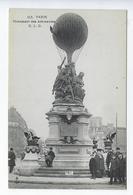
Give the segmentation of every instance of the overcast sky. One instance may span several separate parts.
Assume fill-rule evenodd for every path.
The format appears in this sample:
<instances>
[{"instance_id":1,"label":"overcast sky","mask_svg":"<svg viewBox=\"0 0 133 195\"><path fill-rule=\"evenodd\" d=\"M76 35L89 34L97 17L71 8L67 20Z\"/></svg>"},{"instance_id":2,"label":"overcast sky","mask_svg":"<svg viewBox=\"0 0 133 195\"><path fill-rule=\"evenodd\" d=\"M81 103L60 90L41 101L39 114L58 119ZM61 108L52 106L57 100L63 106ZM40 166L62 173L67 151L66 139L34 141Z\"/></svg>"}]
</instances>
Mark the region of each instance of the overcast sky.
<instances>
[{"instance_id":1,"label":"overcast sky","mask_svg":"<svg viewBox=\"0 0 133 195\"><path fill-rule=\"evenodd\" d=\"M38 17L39 16L44 16L44 20L49 20L47 21L55 20L62 14L68 12L75 12L84 18L88 26L88 38L76 63L76 70L78 74L81 71L85 73L84 80L84 87L86 94L84 101L84 105L93 116L101 116L103 119L103 124L110 123L115 123L116 117L116 111L118 115L118 125L126 127L126 11L117 11L102 10L104 11L93 10L89 11L69 10L23 10L16 10L10 11L10 32L9 41L10 45L9 54L9 107L13 105L26 121L29 128L34 129L38 135L46 138L48 135L48 122L45 113L51 109L54 98L52 91L53 84L57 75L57 66L61 64L61 60L50 32L49 27L53 25L53 23L46 23L42 24L42 27L28 27L28 24L24 23L13 23L13 20L26 20L28 16Z\"/></svg>"}]
</instances>

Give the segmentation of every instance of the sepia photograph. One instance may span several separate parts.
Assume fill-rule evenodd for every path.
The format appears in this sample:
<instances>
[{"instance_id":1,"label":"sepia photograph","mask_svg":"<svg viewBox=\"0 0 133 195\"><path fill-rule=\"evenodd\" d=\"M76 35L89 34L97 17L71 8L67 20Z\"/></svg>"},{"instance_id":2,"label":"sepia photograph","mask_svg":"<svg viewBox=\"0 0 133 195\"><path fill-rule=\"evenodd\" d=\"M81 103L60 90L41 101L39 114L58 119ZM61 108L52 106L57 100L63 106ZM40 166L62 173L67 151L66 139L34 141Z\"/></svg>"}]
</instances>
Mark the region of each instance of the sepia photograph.
<instances>
[{"instance_id":1,"label":"sepia photograph","mask_svg":"<svg viewBox=\"0 0 133 195\"><path fill-rule=\"evenodd\" d=\"M121 9L117 10L111 9L41 9L9 8L9 52L8 105L8 187L11 189L78 189L127 190L127 110L126 106L127 78L127 10Z\"/></svg>"}]
</instances>

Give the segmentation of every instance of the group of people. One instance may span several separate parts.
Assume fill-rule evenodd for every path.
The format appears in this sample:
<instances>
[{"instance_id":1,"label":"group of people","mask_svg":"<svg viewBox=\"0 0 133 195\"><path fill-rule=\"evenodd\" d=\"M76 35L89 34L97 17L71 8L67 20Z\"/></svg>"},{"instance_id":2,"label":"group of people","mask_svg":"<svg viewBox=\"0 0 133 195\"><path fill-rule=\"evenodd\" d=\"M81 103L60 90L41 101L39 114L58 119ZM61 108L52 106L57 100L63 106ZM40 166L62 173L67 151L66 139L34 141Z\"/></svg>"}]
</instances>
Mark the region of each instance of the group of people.
<instances>
[{"instance_id":1,"label":"group of people","mask_svg":"<svg viewBox=\"0 0 133 195\"><path fill-rule=\"evenodd\" d=\"M12 173L14 168L16 164L15 162L16 158L16 156L13 148L10 148L9 152L8 153L8 159L9 173ZM55 157L55 152L54 154L53 149L54 148L50 147L48 152L47 153L46 155L45 153L45 160L47 167L52 167L53 165L53 161ZM25 156L25 152L22 152L21 155L21 160L23 160Z\"/></svg>"},{"instance_id":2,"label":"group of people","mask_svg":"<svg viewBox=\"0 0 133 195\"><path fill-rule=\"evenodd\" d=\"M89 162L89 165L90 171L92 175L92 179L99 178L103 177L105 173L104 158L102 153L102 149L98 149L96 150L92 153L91 158Z\"/></svg>"},{"instance_id":3,"label":"group of people","mask_svg":"<svg viewBox=\"0 0 133 195\"><path fill-rule=\"evenodd\" d=\"M120 148L116 148L116 152L110 151L107 156L106 161L108 171L110 178L110 184L119 182L120 183L124 183L125 185L126 181L126 156L124 155L120 152Z\"/></svg>"},{"instance_id":4,"label":"group of people","mask_svg":"<svg viewBox=\"0 0 133 195\"><path fill-rule=\"evenodd\" d=\"M126 182L126 156L124 155L120 152L120 148L117 147L115 152L112 150L111 150L106 153L101 149L94 149L93 154L92 152L91 158L89 162L89 166L92 178L92 179L99 178L106 176L110 177L110 184L117 183L117 182L125 184ZM13 148L10 148L10 150L8 154L9 172L10 173L12 173L15 165L15 162L16 156L14 151ZM55 157L55 154L52 147L51 146L49 150L45 155L45 160L47 167L52 167L53 165L53 161Z\"/></svg>"},{"instance_id":5,"label":"group of people","mask_svg":"<svg viewBox=\"0 0 133 195\"><path fill-rule=\"evenodd\" d=\"M115 152L112 150L111 150L106 153L101 149L94 150L91 156L91 158L89 162L89 166L92 177L92 179L99 178L106 176L110 177L110 184L117 183L117 182L121 183L125 183L126 181L126 157L120 152L120 148L117 147Z\"/></svg>"}]
</instances>

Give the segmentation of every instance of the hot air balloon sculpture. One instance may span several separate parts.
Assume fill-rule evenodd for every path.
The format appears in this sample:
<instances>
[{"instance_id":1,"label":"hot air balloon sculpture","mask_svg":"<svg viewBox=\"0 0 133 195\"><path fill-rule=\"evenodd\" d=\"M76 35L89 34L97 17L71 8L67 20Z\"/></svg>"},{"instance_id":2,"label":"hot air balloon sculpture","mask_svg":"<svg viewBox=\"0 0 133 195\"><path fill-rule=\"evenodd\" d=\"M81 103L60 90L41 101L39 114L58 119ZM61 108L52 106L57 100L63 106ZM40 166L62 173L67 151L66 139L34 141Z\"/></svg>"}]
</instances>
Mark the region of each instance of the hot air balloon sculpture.
<instances>
[{"instance_id":1,"label":"hot air balloon sculpture","mask_svg":"<svg viewBox=\"0 0 133 195\"><path fill-rule=\"evenodd\" d=\"M63 102L78 103L82 103L85 93L84 89L82 88L84 84L83 79L84 73L80 72L79 75L76 74L75 65L73 58L75 52L81 49L85 43L87 39L88 35L88 28L86 23L82 17L76 14L72 13L67 13L62 15L58 18L57 19L54 24L52 28L50 25L50 30L52 34L53 39L57 47L65 53L63 60L60 66L58 66L58 74L55 81L53 88L53 95L55 92L55 102L53 103Z\"/></svg>"}]
</instances>

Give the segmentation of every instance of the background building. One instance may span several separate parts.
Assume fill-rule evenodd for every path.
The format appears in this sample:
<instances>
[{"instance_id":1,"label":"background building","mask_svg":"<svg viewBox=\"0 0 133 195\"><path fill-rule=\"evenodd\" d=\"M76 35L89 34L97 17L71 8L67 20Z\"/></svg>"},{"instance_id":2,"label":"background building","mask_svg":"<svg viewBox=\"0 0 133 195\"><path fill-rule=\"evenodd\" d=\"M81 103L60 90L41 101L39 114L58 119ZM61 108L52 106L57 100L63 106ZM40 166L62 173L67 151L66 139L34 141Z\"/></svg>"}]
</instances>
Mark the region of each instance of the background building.
<instances>
[{"instance_id":1,"label":"background building","mask_svg":"<svg viewBox=\"0 0 133 195\"><path fill-rule=\"evenodd\" d=\"M113 144L112 148L113 146L113 148L120 147L120 148L122 152L126 152L127 148L127 131L125 127L117 127L117 136L115 136Z\"/></svg>"},{"instance_id":2,"label":"background building","mask_svg":"<svg viewBox=\"0 0 133 195\"><path fill-rule=\"evenodd\" d=\"M89 120L89 134L92 139L94 136L96 136L97 132L101 131L102 123L102 117L91 117Z\"/></svg>"},{"instance_id":3,"label":"background building","mask_svg":"<svg viewBox=\"0 0 133 195\"><path fill-rule=\"evenodd\" d=\"M8 126L8 148L13 147L15 151L16 154L19 155L20 155L20 153L24 151L24 147L26 146L26 139L24 135L24 131L28 131L28 129L27 125L25 121L22 117L17 111L14 107L11 107L8 112L8 121L9 119Z\"/></svg>"},{"instance_id":4,"label":"background building","mask_svg":"<svg viewBox=\"0 0 133 195\"><path fill-rule=\"evenodd\" d=\"M104 142L103 140L108 134L116 132L116 128L113 123L108 123L107 125L103 125L102 122L102 117L98 117L99 116L95 117L91 117L89 123L90 124L89 129L89 133L91 138L93 139L95 137L98 141L98 146L99 148L103 148L104 150ZM117 127L117 134L114 139L113 141L112 148L115 150L116 147L120 147L120 148L122 152L126 152L126 147L127 143L126 138L127 140L127 135L126 128L124 127Z\"/></svg>"}]
</instances>

